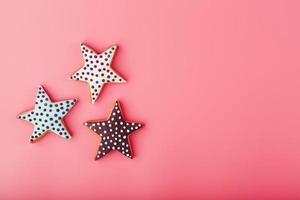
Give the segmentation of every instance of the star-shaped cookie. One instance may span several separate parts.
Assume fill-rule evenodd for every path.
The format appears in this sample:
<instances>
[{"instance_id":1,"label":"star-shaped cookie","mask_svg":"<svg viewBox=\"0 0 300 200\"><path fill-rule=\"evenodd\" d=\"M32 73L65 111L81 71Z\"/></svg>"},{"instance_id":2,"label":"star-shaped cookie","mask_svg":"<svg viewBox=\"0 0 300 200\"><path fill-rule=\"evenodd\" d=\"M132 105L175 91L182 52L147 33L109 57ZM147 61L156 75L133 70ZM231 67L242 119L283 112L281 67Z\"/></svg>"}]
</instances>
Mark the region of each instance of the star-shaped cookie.
<instances>
[{"instance_id":1,"label":"star-shaped cookie","mask_svg":"<svg viewBox=\"0 0 300 200\"><path fill-rule=\"evenodd\" d=\"M113 109L108 120L100 121L89 121L84 124L100 136L101 140L100 144L95 160L99 159L108 153L112 150L116 150L129 158L133 158L132 152L130 146L129 139L129 135L134 131L142 127L142 123L137 123L129 122L125 121L123 115L122 115L120 106L118 100L115 104Z\"/></svg>"},{"instance_id":2,"label":"star-shaped cookie","mask_svg":"<svg viewBox=\"0 0 300 200\"><path fill-rule=\"evenodd\" d=\"M82 68L75 72L70 78L70 79L74 80L78 80L88 82L90 88L90 92L91 98L92 103L95 103L105 83L122 83L127 82L123 78L116 73L111 67L111 65L117 46L115 45L111 47L102 53L98 54L93 50L87 46L81 43L81 49L85 62Z\"/></svg>"},{"instance_id":3,"label":"star-shaped cookie","mask_svg":"<svg viewBox=\"0 0 300 200\"><path fill-rule=\"evenodd\" d=\"M29 142L34 142L43 136L49 131L51 131L56 134L64 138L69 139L72 137L64 125L63 118L74 105L77 100L75 99L65 100L57 102L52 102L47 94L41 85L36 96L35 108L29 111L19 114L18 118L29 122L34 125L34 129L31 137Z\"/></svg>"}]
</instances>

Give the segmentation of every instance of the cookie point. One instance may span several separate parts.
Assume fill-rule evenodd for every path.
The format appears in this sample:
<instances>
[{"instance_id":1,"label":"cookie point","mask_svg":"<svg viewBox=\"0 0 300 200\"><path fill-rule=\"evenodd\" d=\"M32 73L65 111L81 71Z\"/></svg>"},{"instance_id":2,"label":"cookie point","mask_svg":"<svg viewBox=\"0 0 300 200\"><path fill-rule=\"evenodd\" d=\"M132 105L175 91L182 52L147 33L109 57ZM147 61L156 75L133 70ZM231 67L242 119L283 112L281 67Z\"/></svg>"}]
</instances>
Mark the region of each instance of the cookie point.
<instances>
[{"instance_id":1,"label":"cookie point","mask_svg":"<svg viewBox=\"0 0 300 200\"><path fill-rule=\"evenodd\" d=\"M127 81L126 80L122 78L123 79L120 79L119 83L127 83Z\"/></svg>"},{"instance_id":2,"label":"cookie point","mask_svg":"<svg viewBox=\"0 0 300 200\"><path fill-rule=\"evenodd\" d=\"M74 105L77 101L77 99L72 99L71 101L71 105Z\"/></svg>"}]
</instances>

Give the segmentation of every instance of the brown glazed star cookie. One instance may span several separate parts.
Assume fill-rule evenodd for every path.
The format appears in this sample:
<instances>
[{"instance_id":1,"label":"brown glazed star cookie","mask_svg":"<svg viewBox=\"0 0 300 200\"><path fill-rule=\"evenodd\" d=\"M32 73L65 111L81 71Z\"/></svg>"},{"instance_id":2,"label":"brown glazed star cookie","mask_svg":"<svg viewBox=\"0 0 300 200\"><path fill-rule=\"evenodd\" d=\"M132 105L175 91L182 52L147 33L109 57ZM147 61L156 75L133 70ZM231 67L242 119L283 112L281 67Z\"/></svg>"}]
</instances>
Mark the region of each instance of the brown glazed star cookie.
<instances>
[{"instance_id":1,"label":"brown glazed star cookie","mask_svg":"<svg viewBox=\"0 0 300 200\"><path fill-rule=\"evenodd\" d=\"M101 140L100 144L95 160L99 159L108 153L112 150L116 150L129 158L133 159L132 151L130 147L129 136L133 131L137 130L142 127L142 123L137 123L129 122L125 121L121 111L120 105L118 101L115 104L113 109L108 120L94 121L89 121L84 124L100 136Z\"/></svg>"}]
</instances>

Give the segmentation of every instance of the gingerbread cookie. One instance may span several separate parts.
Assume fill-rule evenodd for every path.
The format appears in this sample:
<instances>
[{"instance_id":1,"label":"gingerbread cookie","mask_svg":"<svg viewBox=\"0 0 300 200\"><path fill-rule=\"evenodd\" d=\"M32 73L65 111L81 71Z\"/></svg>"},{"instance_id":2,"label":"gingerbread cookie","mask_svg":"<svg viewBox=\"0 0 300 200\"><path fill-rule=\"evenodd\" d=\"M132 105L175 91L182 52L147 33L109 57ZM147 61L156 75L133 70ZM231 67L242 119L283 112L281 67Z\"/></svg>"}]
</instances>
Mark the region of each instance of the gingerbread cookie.
<instances>
[{"instance_id":1,"label":"gingerbread cookie","mask_svg":"<svg viewBox=\"0 0 300 200\"><path fill-rule=\"evenodd\" d=\"M138 123L129 122L125 121L120 108L118 100L115 104L113 109L108 120L100 121L91 121L84 124L100 136L101 140L100 144L95 160L99 159L108 153L112 150L116 150L129 158L133 158L132 153L130 146L129 140L129 136L133 131L137 130L142 127L142 124Z\"/></svg>"},{"instance_id":2,"label":"gingerbread cookie","mask_svg":"<svg viewBox=\"0 0 300 200\"><path fill-rule=\"evenodd\" d=\"M73 99L56 102L52 102L45 90L40 86L37 93L36 97L35 108L29 111L19 114L18 118L29 122L34 125L34 129L31 137L29 142L34 142L46 134L46 132L51 131L56 134L64 138L68 139L72 138L70 134L67 130L63 123L63 118L74 105L77 100Z\"/></svg>"},{"instance_id":3,"label":"gingerbread cookie","mask_svg":"<svg viewBox=\"0 0 300 200\"><path fill-rule=\"evenodd\" d=\"M122 83L127 82L123 78L116 73L111 67L111 65L117 46L115 45L111 47L102 53L98 54L93 50L87 46L81 43L81 49L85 62L82 68L75 72L70 78L73 80L78 80L88 82L90 89L92 103L95 103L105 83Z\"/></svg>"}]
</instances>

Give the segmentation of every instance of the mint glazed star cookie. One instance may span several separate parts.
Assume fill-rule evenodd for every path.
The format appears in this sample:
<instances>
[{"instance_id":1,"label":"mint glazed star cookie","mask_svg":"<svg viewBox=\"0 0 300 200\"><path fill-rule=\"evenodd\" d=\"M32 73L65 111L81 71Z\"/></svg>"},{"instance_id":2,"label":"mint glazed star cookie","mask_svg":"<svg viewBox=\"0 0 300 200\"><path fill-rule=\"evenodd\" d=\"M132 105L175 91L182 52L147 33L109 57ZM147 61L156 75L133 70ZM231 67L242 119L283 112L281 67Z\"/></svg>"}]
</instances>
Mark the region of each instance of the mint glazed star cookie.
<instances>
[{"instance_id":1,"label":"mint glazed star cookie","mask_svg":"<svg viewBox=\"0 0 300 200\"><path fill-rule=\"evenodd\" d=\"M70 139L71 135L66 128L63 121L63 118L70 110L75 104L77 100L76 99L72 99L55 102L52 101L41 85L36 96L35 108L29 111L18 114L18 118L29 122L34 125L33 132L30 139L30 142L34 142L42 137L49 131L50 131L66 139Z\"/></svg>"}]
</instances>

